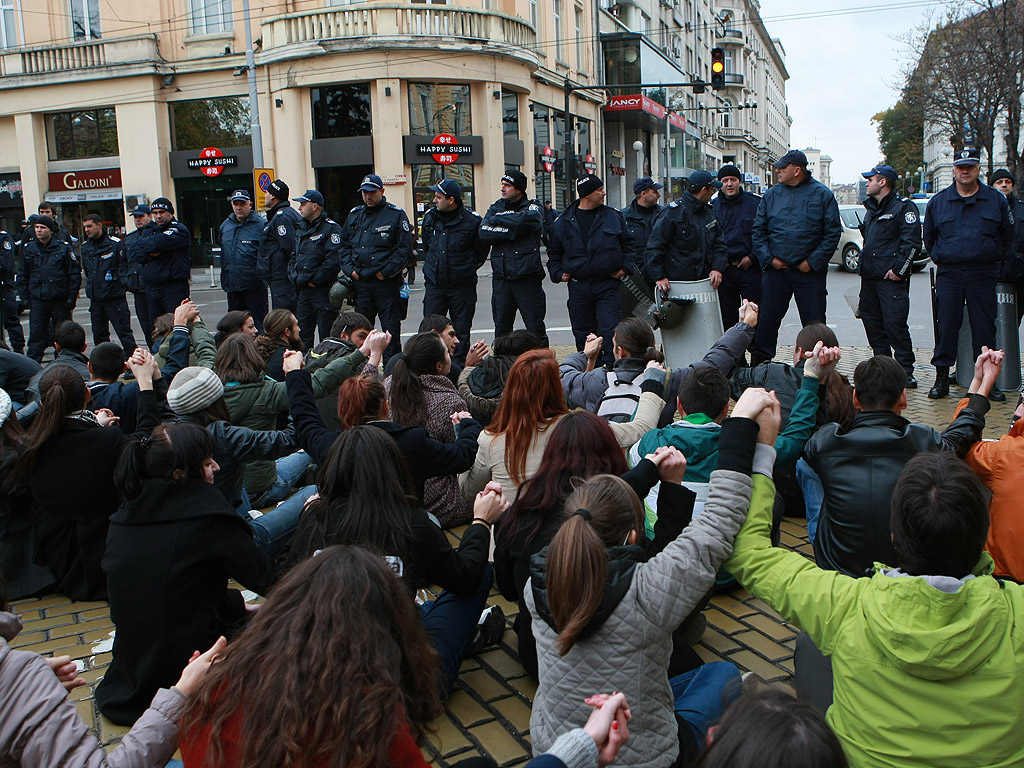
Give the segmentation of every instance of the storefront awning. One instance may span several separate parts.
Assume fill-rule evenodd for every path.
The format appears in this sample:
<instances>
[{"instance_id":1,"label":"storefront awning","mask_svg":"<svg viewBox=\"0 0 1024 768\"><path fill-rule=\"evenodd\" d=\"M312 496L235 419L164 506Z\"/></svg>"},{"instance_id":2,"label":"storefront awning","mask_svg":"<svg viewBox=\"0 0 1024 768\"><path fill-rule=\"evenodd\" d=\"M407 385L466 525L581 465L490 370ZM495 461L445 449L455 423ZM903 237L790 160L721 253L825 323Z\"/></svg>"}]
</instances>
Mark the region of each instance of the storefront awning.
<instances>
[{"instance_id":1,"label":"storefront awning","mask_svg":"<svg viewBox=\"0 0 1024 768\"><path fill-rule=\"evenodd\" d=\"M83 202L114 200L119 200L123 199L123 193L121 188L115 188L111 189L106 189L89 191L59 192L47 192L45 195L45 201L56 203Z\"/></svg>"},{"instance_id":2,"label":"storefront awning","mask_svg":"<svg viewBox=\"0 0 1024 768\"><path fill-rule=\"evenodd\" d=\"M652 122L652 118L664 125L667 110L664 106L642 94L612 96L604 108L608 120L617 120L630 124L634 127L647 127L645 123ZM685 130L687 123L686 118L675 113L669 113L669 121L672 125L681 130Z\"/></svg>"}]
</instances>

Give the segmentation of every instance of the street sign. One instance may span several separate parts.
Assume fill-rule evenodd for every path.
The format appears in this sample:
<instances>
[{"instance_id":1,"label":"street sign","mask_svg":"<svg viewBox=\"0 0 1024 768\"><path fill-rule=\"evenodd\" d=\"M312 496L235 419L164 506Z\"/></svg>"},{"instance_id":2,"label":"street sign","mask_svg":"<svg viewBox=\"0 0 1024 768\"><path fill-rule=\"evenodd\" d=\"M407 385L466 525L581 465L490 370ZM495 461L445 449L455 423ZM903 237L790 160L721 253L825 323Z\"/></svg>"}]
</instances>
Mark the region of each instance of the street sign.
<instances>
[{"instance_id":1,"label":"street sign","mask_svg":"<svg viewBox=\"0 0 1024 768\"><path fill-rule=\"evenodd\" d=\"M237 157L233 156L224 156L220 149L214 147L206 147L200 153L198 158L190 159L186 162L189 168L199 169L203 174L209 177L215 177L220 175L223 171L225 167L237 165Z\"/></svg>"},{"instance_id":2,"label":"street sign","mask_svg":"<svg viewBox=\"0 0 1024 768\"><path fill-rule=\"evenodd\" d=\"M255 196L255 208L257 211L266 209L266 192L273 179L274 171L272 168L255 168L253 173Z\"/></svg>"}]
</instances>

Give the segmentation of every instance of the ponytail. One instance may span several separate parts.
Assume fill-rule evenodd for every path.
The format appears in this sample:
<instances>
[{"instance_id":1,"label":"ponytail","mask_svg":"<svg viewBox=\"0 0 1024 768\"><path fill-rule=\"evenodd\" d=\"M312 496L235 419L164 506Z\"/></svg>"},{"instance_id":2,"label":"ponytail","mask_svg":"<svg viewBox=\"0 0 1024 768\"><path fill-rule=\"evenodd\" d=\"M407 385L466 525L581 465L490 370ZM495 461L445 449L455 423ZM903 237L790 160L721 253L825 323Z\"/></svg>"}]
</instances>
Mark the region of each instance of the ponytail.
<instances>
[{"instance_id":1,"label":"ponytail","mask_svg":"<svg viewBox=\"0 0 1024 768\"><path fill-rule=\"evenodd\" d=\"M87 391L84 381L74 369L66 365L52 365L44 372L39 381L39 389L41 397L40 407L29 428L19 442L19 455L7 479L7 487L12 487L35 468L39 452L49 440L61 431L66 416L85 407Z\"/></svg>"},{"instance_id":2,"label":"ponytail","mask_svg":"<svg viewBox=\"0 0 1024 768\"><path fill-rule=\"evenodd\" d=\"M148 479L168 479L179 483L189 479L203 479L203 462L213 454L215 447L214 437L204 428L188 421L168 424L161 424L154 428L152 435L131 441L123 451L114 472L115 485L125 499L135 499L142 493L144 482Z\"/></svg>"},{"instance_id":3,"label":"ponytail","mask_svg":"<svg viewBox=\"0 0 1024 768\"><path fill-rule=\"evenodd\" d=\"M403 351L403 357L398 360L392 371L389 404L393 420L403 426L422 425L425 413L425 398L419 377L423 375L436 374L438 364L444 364L446 350L444 342L437 333L428 332L415 335L407 342Z\"/></svg>"},{"instance_id":4,"label":"ponytail","mask_svg":"<svg viewBox=\"0 0 1024 768\"><path fill-rule=\"evenodd\" d=\"M140 495L144 479L144 470L145 452L149 445L150 438L136 439L131 441L123 450L120 458L115 468L113 477L115 485L124 499L133 499Z\"/></svg>"},{"instance_id":5,"label":"ponytail","mask_svg":"<svg viewBox=\"0 0 1024 768\"><path fill-rule=\"evenodd\" d=\"M856 409L853 403L853 395L854 389L845 376L833 369L826 372L822 377L819 385L824 395L821 399L824 405L824 409L819 409L819 415L824 411L825 419L823 423L835 421L841 425L844 430L848 428L853 418L856 414Z\"/></svg>"},{"instance_id":6,"label":"ponytail","mask_svg":"<svg viewBox=\"0 0 1024 768\"><path fill-rule=\"evenodd\" d=\"M614 331L615 344L627 352L628 357L648 361L664 362L664 355L657 349L653 331L648 323L636 317L627 317L618 324Z\"/></svg>"}]
</instances>

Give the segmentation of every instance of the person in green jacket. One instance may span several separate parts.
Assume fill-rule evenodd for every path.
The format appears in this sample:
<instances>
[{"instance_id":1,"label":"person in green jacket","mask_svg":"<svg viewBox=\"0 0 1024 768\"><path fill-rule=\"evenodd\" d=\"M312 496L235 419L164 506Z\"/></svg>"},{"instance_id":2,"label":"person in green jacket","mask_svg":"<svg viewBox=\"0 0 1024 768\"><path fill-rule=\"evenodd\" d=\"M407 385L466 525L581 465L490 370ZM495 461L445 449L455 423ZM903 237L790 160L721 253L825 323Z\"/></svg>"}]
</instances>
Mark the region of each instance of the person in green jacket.
<instances>
[{"instance_id":1,"label":"person in green jacket","mask_svg":"<svg viewBox=\"0 0 1024 768\"><path fill-rule=\"evenodd\" d=\"M994 579L992 558L983 551L989 522L986 493L979 479L962 460L947 451L920 454L907 464L893 492L891 523L897 568L876 563L872 576L858 579L820 568L798 552L772 547L768 536L775 489L770 477L755 476L748 518L725 566L751 594L765 601L787 621L799 625L833 663L834 700L825 717L841 741L852 768L990 768L1024 765L1024 592L1020 585ZM777 404L758 415L759 424L777 423L780 417Z\"/></svg>"}]
</instances>

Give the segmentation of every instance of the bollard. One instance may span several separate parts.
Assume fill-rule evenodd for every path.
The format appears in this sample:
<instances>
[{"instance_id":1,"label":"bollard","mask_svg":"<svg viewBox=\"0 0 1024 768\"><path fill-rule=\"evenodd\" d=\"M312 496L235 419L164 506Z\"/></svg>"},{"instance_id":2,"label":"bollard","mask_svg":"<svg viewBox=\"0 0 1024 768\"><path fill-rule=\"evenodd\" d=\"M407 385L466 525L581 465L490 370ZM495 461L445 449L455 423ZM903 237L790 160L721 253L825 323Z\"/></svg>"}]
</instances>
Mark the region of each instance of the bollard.
<instances>
[{"instance_id":1,"label":"bollard","mask_svg":"<svg viewBox=\"0 0 1024 768\"><path fill-rule=\"evenodd\" d=\"M1015 391L1020 389L1022 383L1019 330L1017 324L1017 297L1015 285L1011 283L997 283L996 328L996 347L1004 351L1004 361L1002 370L996 384L1002 391ZM957 385L968 388L973 378L975 360L971 336L971 328L966 307L958 337L956 375Z\"/></svg>"}]
</instances>

